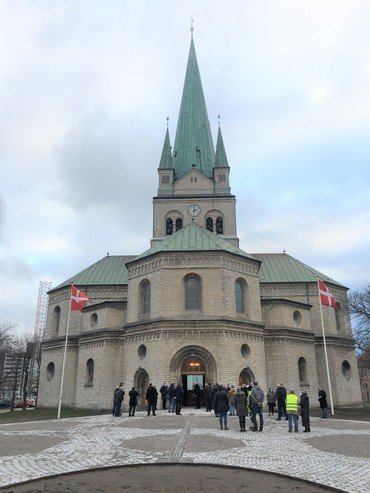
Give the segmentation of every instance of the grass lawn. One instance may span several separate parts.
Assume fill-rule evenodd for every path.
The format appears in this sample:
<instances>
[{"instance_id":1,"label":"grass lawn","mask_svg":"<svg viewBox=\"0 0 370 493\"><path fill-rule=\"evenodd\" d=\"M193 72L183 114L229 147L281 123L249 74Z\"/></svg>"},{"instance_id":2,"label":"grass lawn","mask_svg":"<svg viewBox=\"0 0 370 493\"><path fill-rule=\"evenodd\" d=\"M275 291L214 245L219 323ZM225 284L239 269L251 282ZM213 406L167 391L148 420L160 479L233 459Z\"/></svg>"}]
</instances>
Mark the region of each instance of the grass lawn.
<instances>
[{"instance_id":1,"label":"grass lawn","mask_svg":"<svg viewBox=\"0 0 370 493\"><path fill-rule=\"evenodd\" d=\"M46 409L42 408L30 408L32 409L8 411L0 413L0 424L33 421L52 419L57 419L57 408L50 408ZM111 414L106 410L98 411L100 410L77 409L62 409L61 414L61 418L88 416L106 414Z\"/></svg>"}]
</instances>

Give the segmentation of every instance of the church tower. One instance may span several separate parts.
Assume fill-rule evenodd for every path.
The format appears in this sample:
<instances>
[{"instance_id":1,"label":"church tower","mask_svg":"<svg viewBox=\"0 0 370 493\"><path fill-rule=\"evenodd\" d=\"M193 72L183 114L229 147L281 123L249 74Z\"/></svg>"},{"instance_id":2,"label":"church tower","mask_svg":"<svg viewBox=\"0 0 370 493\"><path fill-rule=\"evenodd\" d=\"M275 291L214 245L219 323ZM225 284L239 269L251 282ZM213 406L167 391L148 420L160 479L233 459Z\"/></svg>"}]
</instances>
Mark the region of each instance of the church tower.
<instances>
[{"instance_id":1,"label":"church tower","mask_svg":"<svg viewBox=\"0 0 370 493\"><path fill-rule=\"evenodd\" d=\"M153 198L153 231L152 246L191 223L194 223L220 236L237 247L239 246L236 229L235 196L231 194L229 182L230 167L229 167L220 126L218 128L216 151L214 147L196 55L193 37L191 40L189 54L174 146L172 151L168 127L167 129L158 171L159 182L157 196Z\"/></svg>"}]
</instances>

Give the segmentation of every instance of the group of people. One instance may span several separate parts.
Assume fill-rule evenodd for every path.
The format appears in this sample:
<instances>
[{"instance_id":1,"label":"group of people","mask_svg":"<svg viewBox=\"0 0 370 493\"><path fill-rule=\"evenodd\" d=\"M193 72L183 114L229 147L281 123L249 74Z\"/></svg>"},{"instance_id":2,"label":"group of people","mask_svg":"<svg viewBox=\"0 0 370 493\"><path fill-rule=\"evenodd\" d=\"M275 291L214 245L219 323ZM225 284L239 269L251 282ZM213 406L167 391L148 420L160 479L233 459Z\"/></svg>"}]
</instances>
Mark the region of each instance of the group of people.
<instances>
[{"instance_id":1,"label":"group of people","mask_svg":"<svg viewBox=\"0 0 370 493\"><path fill-rule=\"evenodd\" d=\"M219 418L220 428L228 431L228 416L238 416L240 432L246 432L246 416L250 417L251 423L250 430L254 432L263 432L264 420L262 411L265 398L264 393L256 380L252 385L244 384L236 388L232 385L225 386L216 384L212 387L208 382L204 384L203 394L206 412L214 410L215 416ZM266 398L268 406L268 416L273 415L277 404L277 422L284 417L288 422L288 432L298 432L298 416L301 415L304 432L310 432L309 399L307 392L303 389L298 397L292 388L288 393L283 384L279 383L276 389L269 389ZM166 410L168 401L168 412L180 415L184 398L184 390L180 383L167 385L165 381L159 391L162 401L162 409ZM156 386L150 383L145 396L147 403L147 416L156 416L158 393ZM121 416L121 409L124 396L123 383L116 387L114 393L113 416ZM139 393L133 386L129 393L129 416L135 416ZM323 413L322 417L327 419L327 403L325 390L318 388L318 399ZM193 394L195 398L196 409L200 409L201 387L196 381L193 387Z\"/></svg>"},{"instance_id":2,"label":"group of people","mask_svg":"<svg viewBox=\"0 0 370 493\"><path fill-rule=\"evenodd\" d=\"M112 413L114 417L120 417L122 414L122 403L124 398L125 392L123 389L123 384L122 382L114 389L113 402L113 406ZM135 416L136 408L138 404L138 400L139 392L133 386L129 393L129 416Z\"/></svg>"}]
</instances>

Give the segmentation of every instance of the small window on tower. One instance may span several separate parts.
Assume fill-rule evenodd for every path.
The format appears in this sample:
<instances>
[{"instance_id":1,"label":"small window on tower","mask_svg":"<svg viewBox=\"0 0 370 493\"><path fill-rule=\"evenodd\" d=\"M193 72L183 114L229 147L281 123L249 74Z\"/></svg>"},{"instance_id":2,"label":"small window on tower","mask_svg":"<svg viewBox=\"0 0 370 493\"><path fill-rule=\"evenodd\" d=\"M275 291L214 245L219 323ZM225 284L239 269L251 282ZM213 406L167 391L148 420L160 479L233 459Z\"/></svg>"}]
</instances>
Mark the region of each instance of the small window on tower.
<instances>
[{"instance_id":1,"label":"small window on tower","mask_svg":"<svg viewBox=\"0 0 370 493\"><path fill-rule=\"evenodd\" d=\"M213 219L210 217L208 217L206 221L206 229L212 232L213 232Z\"/></svg>"},{"instance_id":2,"label":"small window on tower","mask_svg":"<svg viewBox=\"0 0 370 493\"><path fill-rule=\"evenodd\" d=\"M172 235L173 233L173 222L171 218L168 218L166 221L166 235Z\"/></svg>"},{"instance_id":3,"label":"small window on tower","mask_svg":"<svg viewBox=\"0 0 370 493\"><path fill-rule=\"evenodd\" d=\"M225 174L220 174L218 175L219 179L219 182L224 182L226 181Z\"/></svg>"},{"instance_id":4,"label":"small window on tower","mask_svg":"<svg viewBox=\"0 0 370 493\"><path fill-rule=\"evenodd\" d=\"M183 222L181 218L177 218L176 221L176 231L177 231L181 229L182 229L183 225Z\"/></svg>"},{"instance_id":5,"label":"small window on tower","mask_svg":"<svg viewBox=\"0 0 370 493\"><path fill-rule=\"evenodd\" d=\"M223 221L222 217L217 217L216 222L216 233L219 234L223 234Z\"/></svg>"}]
</instances>

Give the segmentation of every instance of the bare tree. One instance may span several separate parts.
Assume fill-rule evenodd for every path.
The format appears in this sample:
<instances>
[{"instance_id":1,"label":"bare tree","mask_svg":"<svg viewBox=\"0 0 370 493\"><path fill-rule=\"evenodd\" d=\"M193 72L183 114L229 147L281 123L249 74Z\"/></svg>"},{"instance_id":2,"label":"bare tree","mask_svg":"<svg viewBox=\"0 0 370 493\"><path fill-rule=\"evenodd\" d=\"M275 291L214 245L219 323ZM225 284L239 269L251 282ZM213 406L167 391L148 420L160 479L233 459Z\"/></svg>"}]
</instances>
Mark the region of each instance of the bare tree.
<instances>
[{"instance_id":1,"label":"bare tree","mask_svg":"<svg viewBox=\"0 0 370 493\"><path fill-rule=\"evenodd\" d=\"M11 347L12 335L13 334L10 334L11 329L15 328L16 324L8 322L4 322L0 321L0 350L2 351L6 351Z\"/></svg>"},{"instance_id":2,"label":"bare tree","mask_svg":"<svg viewBox=\"0 0 370 493\"><path fill-rule=\"evenodd\" d=\"M349 304L350 312L355 323L353 330L353 334L356 342L356 346L359 351L362 352L369 350L370 346L370 283L359 290L353 291L349 296Z\"/></svg>"},{"instance_id":3,"label":"bare tree","mask_svg":"<svg viewBox=\"0 0 370 493\"><path fill-rule=\"evenodd\" d=\"M29 334L23 334L22 336L12 337L12 346L11 353L13 356L16 363L14 378L13 392L11 409L14 410L14 404L15 396L18 386L22 389L23 399L23 409L26 409L26 402L28 387L28 382L30 366L30 363L33 356L34 348L33 336Z\"/></svg>"}]
</instances>

